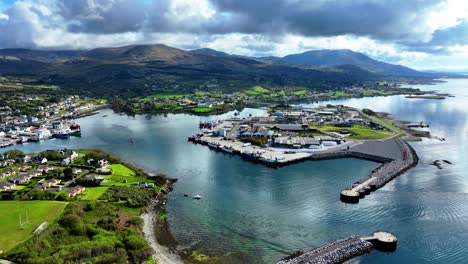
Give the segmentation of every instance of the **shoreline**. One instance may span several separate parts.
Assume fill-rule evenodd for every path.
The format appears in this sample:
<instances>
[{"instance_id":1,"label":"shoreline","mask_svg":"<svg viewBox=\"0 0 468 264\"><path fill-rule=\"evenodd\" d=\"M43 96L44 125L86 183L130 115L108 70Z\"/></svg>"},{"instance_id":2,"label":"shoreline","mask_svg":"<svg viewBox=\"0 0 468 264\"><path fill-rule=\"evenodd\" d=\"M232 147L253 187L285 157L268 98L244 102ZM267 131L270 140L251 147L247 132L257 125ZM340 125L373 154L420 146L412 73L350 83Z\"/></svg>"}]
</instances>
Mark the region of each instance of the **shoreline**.
<instances>
[{"instance_id":1,"label":"shoreline","mask_svg":"<svg viewBox=\"0 0 468 264\"><path fill-rule=\"evenodd\" d=\"M143 220L142 232L145 239L153 251L153 259L159 264L173 264L171 263L179 264L183 263L182 257L171 249L171 248L164 245L158 241L158 234L165 232L170 232L166 221L166 217L160 217L166 214L166 207L168 195L173 189L173 185L178 180L159 176L154 176L141 169L141 171L149 178L160 177L160 180L165 180L165 182L162 186L157 196L153 198L142 214L140 216ZM161 222L165 222L165 225L161 226Z\"/></svg>"}]
</instances>

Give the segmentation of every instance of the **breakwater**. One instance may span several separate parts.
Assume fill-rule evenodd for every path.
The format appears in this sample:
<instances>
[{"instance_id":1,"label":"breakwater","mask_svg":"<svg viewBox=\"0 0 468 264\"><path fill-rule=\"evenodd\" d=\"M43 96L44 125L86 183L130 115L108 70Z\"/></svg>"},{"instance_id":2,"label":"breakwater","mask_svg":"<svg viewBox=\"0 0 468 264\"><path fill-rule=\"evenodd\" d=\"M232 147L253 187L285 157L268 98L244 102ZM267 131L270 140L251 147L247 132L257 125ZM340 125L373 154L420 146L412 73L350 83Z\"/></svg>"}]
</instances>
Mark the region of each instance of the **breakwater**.
<instances>
[{"instance_id":1,"label":"breakwater","mask_svg":"<svg viewBox=\"0 0 468 264\"><path fill-rule=\"evenodd\" d=\"M397 159L386 161L382 165L375 169L366 177L362 178L354 183L353 185L341 191L340 196L340 200L347 203L357 203L362 198L374 191L384 186L384 185L418 164L419 159L413 148L407 143L402 140L398 139L395 141L399 146L403 154L401 159Z\"/></svg>"},{"instance_id":2,"label":"breakwater","mask_svg":"<svg viewBox=\"0 0 468 264\"><path fill-rule=\"evenodd\" d=\"M371 235L366 237L358 236L353 236L343 239L338 240L317 248L296 253L278 262L277 264L335 264L342 263L351 259L371 252L374 250L389 252L396 250L397 243L397 239L393 234L386 232L376 232Z\"/></svg>"}]
</instances>

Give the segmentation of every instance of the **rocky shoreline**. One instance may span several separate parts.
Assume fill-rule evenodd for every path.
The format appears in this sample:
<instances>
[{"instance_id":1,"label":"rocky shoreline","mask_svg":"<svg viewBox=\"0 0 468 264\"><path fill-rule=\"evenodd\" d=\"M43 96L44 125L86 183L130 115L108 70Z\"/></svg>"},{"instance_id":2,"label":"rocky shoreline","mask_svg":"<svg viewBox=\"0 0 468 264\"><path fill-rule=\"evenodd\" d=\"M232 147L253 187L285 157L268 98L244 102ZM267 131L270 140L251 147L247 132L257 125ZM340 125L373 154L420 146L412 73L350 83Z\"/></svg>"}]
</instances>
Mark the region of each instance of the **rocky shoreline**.
<instances>
[{"instance_id":1,"label":"rocky shoreline","mask_svg":"<svg viewBox=\"0 0 468 264\"><path fill-rule=\"evenodd\" d=\"M158 194L151 202L145 211L141 216L143 220L143 232L146 240L154 251L153 258L158 263L162 264L183 263L183 261L179 255L171 248L165 246L160 243L161 237L170 234L169 227L167 223L165 215L166 211L167 197L168 193L172 191L173 185L177 180L164 178L166 181Z\"/></svg>"}]
</instances>

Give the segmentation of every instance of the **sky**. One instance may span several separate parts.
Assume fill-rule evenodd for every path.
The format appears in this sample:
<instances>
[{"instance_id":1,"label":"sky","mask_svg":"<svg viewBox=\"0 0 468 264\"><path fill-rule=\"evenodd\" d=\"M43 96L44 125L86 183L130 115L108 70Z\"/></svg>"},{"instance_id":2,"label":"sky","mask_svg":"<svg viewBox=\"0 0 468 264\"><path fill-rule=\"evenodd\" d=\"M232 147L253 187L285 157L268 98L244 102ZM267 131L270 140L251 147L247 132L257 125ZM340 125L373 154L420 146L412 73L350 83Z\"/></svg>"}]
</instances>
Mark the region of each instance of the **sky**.
<instances>
[{"instance_id":1,"label":"sky","mask_svg":"<svg viewBox=\"0 0 468 264\"><path fill-rule=\"evenodd\" d=\"M0 48L59 49L90 49L98 47L110 47L134 44L147 44L160 43L184 49L210 48L233 54L252 56L279 56L319 49L350 49L390 63L402 64L417 69L468 70L468 0L184 0L0 0Z\"/></svg>"}]
</instances>

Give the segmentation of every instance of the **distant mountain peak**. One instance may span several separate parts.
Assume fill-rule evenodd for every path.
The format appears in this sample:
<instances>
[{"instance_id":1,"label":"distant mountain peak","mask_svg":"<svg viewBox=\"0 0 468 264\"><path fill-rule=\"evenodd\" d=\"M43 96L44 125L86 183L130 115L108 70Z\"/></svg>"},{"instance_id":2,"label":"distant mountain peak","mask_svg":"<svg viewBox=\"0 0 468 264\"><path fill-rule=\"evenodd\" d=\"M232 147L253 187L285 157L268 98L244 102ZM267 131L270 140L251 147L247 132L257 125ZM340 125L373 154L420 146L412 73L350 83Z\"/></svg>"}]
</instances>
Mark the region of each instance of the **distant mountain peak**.
<instances>
[{"instance_id":1,"label":"distant mountain peak","mask_svg":"<svg viewBox=\"0 0 468 264\"><path fill-rule=\"evenodd\" d=\"M362 53L353 51L349 49L340 49L336 50L330 49L323 49L321 50L312 50L297 54L288 55L276 61L276 62L289 65L306 66L306 65L313 66L321 66L330 67L342 65L353 65L370 72L383 75L414 76L425 76L427 73L420 72L401 65L396 65L376 60Z\"/></svg>"}]
</instances>

